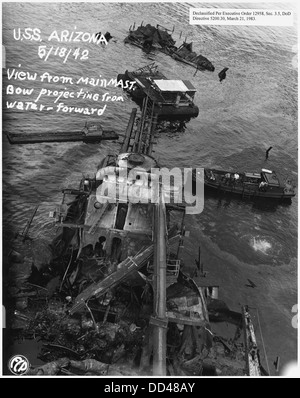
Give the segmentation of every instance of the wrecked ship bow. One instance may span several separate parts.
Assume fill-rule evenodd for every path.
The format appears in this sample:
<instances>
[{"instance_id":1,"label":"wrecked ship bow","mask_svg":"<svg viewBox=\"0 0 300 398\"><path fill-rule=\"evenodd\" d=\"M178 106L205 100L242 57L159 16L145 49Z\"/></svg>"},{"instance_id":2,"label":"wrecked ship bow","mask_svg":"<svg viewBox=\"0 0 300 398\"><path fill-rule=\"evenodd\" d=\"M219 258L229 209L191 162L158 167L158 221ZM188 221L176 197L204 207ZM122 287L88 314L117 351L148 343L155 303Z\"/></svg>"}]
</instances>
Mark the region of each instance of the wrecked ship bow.
<instances>
[{"instance_id":1,"label":"wrecked ship bow","mask_svg":"<svg viewBox=\"0 0 300 398\"><path fill-rule=\"evenodd\" d=\"M116 297L123 289L130 290L139 306L128 317L133 316L129 328L143 329L146 341L140 346L139 373L148 374L152 366L154 374L166 375L167 330L169 322L174 330L179 323L183 327L208 327L209 323L204 297L188 285L180 270L180 262L172 248L182 238L179 231L167 221L170 212L175 212L174 207L165 205L160 185L158 185L158 203L135 203L135 199L141 199L142 196L150 198L150 188L148 180L143 173L149 173L158 163L148 154L149 150L143 135L148 134L149 128L138 134L139 145L132 144L130 140L131 132L129 128L123 143L124 149L141 147L140 152L129 152L121 153L117 156L108 156L101 164L94 179L83 179L79 190L64 190L63 204L56 213L56 219L63 228L61 239L68 235L68 241L64 241L63 248L67 247L71 240L76 243L78 263L74 265L66 279L71 279L75 269L76 277L73 282L74 287L81 281L78 295L73 299L68 311L69 316L87 313L91 318L94 331L97 335L102 328L96 320L97 307L101 307L106 323L109 313L118 312L118 305ZM101 203L101 193L111 186L115 187L120 196L125 188L130 189L132 182L124 180L121 175L125 162L129 169L135 168L136 173L134 182L140 189L131 193L131 201L118 199L115 203ZM101 275L93 274L93 282L84 287L82 277L92 273L91 259L95 260L94 268L99 270L101 261ZM65 195L74 195L73 201L68 197L69 208L66 204ZM177 212L184 215L184 208L179 207ZM125 318L120 317L118 322L125 322ZM71 208L75 202L78 209ZM185 295L180 294L185 286ZM188 296L193 301L190 305ZM126 301L123 296L122 303Z\"/></svg>"},{"instance_id":2,"label":"wrecked ship bow","mask_svg":"<svg viewBox=\"0 0 300 398\"><path fill-rule=\"evenodd\" d=\"M14 315L23 325L23 335L38 336L43 340L43 347L39 357L46 365L30 367L28 375L69 375L126 376L157 375L163 376L228 375L240 375L251 374L253 368L259 370L259 357L254 355L253 325L249 316L243 326L247 329L247 346L237 342L238 332L234 341L228 341L214 334L211 329L211 315L215 316L217 321L229 321L233 319L238 331L242 329L242 316L236 317L228 310L222 312L216 303L214 288L200 287L182 269L183 264L178 254L184 239L184 206L165 204L165 191L159 182L156 203L140 202L141 197L149 197L150 181L142 177L151 175L151 169L157 166L156 160L151 156L157 118L154 113L142 111L142 117L136 129L134 125L136 110L132 111L120 153L107 156L101 163L94 177L84 177L76 189L64 188L62 204L52 214L61 230L52 243L53 257L46 282L37 284L33 296L29 295L28 308L15 310ZM122 173L125 166L130 170L135 170L135 177L129 181ZM116 200L109 203L106 191L119 193ZM131 200L121 194L131 189ZM171 222L171 218L180 220L180 228L177 222ZM246 357L251 364L246 364Z\"/></svg>"}]
</instances>

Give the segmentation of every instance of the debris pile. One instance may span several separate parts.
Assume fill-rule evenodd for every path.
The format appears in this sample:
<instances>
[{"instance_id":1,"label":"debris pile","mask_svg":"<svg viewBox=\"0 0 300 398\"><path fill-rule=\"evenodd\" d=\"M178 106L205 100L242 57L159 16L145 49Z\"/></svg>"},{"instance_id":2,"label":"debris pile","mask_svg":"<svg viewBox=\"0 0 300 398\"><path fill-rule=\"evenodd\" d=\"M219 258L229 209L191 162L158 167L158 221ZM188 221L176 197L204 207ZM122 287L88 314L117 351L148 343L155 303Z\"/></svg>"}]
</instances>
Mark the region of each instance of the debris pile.
<instances>
[{"instance_id":1,"label":"debris pile","mask_svg":"<svg viewBox=\"0 0 300 398\"><path fill-rule=\"evenodd\" d=\"M178 48L175 44L176 42L168 32L168 30L157 25L157 27L148 24L145 26L140 26L135 30L130 30L129 35L125 38L125 42L139 46L148 52L154 47L173 57L175 59L193 66L200 70L214 71L215 69L212 63L208 59L201 55L197 55L197 53L192 51L192 43L183 42Z\"/></svg>"},{"instance_id":2,"label":"debris pile","mask_svg":"<svg viewBox=\"0 0 300 398\"><path fill-rule=\"evenodd\" d=\"M65 295L69 287L66 283L61 290L61 276L54 276L45 285L38 288L28 284L28 279L23 286L23 292L25 287L28 295L26 308L15 310L13 318L22 322L17 327L23 329L23 337L39 339L44 343L38 357L45 365L30 368L29 375L123 375L132 376L152 374L153 346L153 334L151 322L151 316L153 312L153 290L148 278L137 285L125 281L99 298L92 298L83 310L70 315L73 298ZM225 342L211 333L209 323L203 321L205 317L198 317L201 312L201 300L188 283L182 284L190 278L180 278L167 288L167 312L169 319L167 333L167 375L193 376L212 373L224 375L241 374L244 364L242 346L237 347L236 343ZM72 292L80 293L82 280L79 272L75 279Z\"/></svg>"},{"instance_id":3,"label":"debris pile","mask_svg":"<svg viewBox=\"0 0 300 398\"><path fill-rule=\"evenodd\" d=\"M93 251L89 245L82 248L80 254L73 248L67 248L64 254L57 259L50 247L44 242L14 240L14 248L6 258L7 283L10 300L6 302L11 323L7 327L18 331L18 336L27 339L39 339L43 344L37 358L46 364L30 368L28 375L151 375L153 371L153 304L154 300L153 279L153 257L152 246L139 253L148 261L137 271L127 273L125 278L118 280L117 276L122 270L122 262L107 254L101 241ZM172 273L167 267L167 299L166 303L167 329L166 368L167 374L171 376L195 376L208 374L233 375L243 374L245 362L242 344L238 344L236 338L232 341L227 341L212 334L209 322L213 320L219 322L226 321L241 327L241 314L233 312L222 301L206 298L192 279L179 270L180 263L174 253L170 252L168 264L173 264ZM101 286L105 286L106 280L114 277L119 281L101 293ZM78 297L85 297L82 305ZM36 249L39 243L43 250ZM175 262L177 271L174 273Z\"/></svg>"},{"instance_id":4,"label":"debris pile","mask_svg":"<svg viewBox=\"0 0 300 398\"><path fill-rule=\"evenodd\" d=\"M193 43L188 43L184 42L178 49L173 52L172 57L177 60L191 64L195 65L199 70L205 70L212 71L212 73L215 69L212 63L206 58L200 54L198 55L196 52L192 51L192 47Z\"/></svg>"},{"instance_id":5,"label":"debris pile","mask_svg":"<svg viewBox=\"0 0 300 398\"><path fill-rule=\"evenodd\" d=\"M171 47L175 46L175 42L171 35L165 30L158 28L160 27L155 27L150 24L145 25L147 26L140 26L135 30L130 32L129 36L127 37L126 41L135 41L142 44L144 48L152 47L152 45L158 44L163 48L167 47Z\"/></svg>"}]
</instances>

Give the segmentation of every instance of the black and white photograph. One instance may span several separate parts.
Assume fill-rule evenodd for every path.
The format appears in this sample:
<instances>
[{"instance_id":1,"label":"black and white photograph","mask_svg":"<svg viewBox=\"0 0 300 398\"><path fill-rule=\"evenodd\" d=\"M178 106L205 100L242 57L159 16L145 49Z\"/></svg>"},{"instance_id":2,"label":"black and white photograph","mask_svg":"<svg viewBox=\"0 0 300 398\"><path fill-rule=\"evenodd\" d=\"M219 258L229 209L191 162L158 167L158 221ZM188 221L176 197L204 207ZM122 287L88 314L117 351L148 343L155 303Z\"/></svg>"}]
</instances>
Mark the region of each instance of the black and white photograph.
<instances>
[{"instance_id":1,"label":"black and white photograph","mask_svg":"<svg viewBox=\"0 0 300 398\"><path fill-rule=\"evenodd\" d=\"M2 157L1 366L1 378L98 378L100 392L126 392L133 395L146 392L199 392L203 378L256 378L299 377L298 348L298 7L296 1L234 1L172 1L2 2Z\"/></svg>"}]
</instances>

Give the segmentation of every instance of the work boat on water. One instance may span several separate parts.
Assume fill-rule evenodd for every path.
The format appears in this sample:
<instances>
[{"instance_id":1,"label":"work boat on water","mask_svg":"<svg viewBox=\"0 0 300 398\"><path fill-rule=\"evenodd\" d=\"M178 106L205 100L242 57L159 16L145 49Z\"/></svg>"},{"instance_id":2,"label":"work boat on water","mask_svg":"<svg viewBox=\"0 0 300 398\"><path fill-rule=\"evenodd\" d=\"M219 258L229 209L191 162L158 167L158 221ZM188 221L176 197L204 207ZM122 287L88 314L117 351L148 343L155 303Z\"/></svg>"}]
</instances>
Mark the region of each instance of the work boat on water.
<instances>
[{"instance_id":1,"label":"work boat on water","mask_svg":"<svg viewBox=\"0 0 300 398\"><path fill-rule=\"evenodd\" d=\"M267 169L262 169L260 173L246 172L236 172L204 168L204 184L207 189L210 189L218 193L224 192L239 195L248 198L261 198L289 200L296 195L294 183L291 177L287 178L283 183L275 172ZM201 177L197 175L197 171L193 171L193 180L194 182Z\"/></svg>"}]
</instances>

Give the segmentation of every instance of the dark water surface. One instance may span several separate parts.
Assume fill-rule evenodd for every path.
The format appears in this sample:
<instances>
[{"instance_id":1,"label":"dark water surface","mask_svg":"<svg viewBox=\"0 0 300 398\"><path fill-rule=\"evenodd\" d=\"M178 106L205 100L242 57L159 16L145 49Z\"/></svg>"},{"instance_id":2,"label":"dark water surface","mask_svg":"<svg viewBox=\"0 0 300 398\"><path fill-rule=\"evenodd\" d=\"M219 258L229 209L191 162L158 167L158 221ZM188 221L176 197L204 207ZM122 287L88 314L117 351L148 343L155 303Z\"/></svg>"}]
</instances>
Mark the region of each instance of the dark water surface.
<instances>
[{"instance_id":1,"label":"dark water surface","mask_svg":"<svg viewBox=\"0 0 300 398\"><path fill-rule=\"evenodd\" d=\"M159 69L170 78L191 80L197 89L195 101L200 110L199 116L188 123L185 133L161 134L154 156L166 167L216 167L240 171L259 171L261 167L275 169L284 179L290 172L297 182L297 70L293 62L298 33L294 27L192 26L188 24L189 4L155 3L144 4L46 3L4 3L3 8L3 43L6 49L6 68L19 68L40 75L44 72L59 76L68 76L76 80L80 77L96 77L113 78L127 69L132 70L154 61L159 65ZM297 330L292 328L292 306L297 303L297 195L291 205L255 203L227 198L206 197L204 213L186 218L191 231L190 260L193 264L196 246L201 245L205 268L220 287L220 298L224 299L234 311L244 304L257 308L271 371L276 356L280 356L282 364L296 358L297 344ZM61 188L76 187L83 174L93 175L100 160L109 152L118 152L120 144L108 142L98 145L87 145L82 143L40 144L10 146L3 134L3 212L4 240L23 228L33 206L40 203L31 231L31 236L53 237L57 229L47 215L61 199ZM6 101L21 100L26 97L5 94L7 84L35 89L32 101L42 87L40 81L7 80L7 72L3 68L3 132L41 132L61 130L81 130L87 120L100 120L104 128L124 133L134 103L124 95L124 102L109 103L103 116L96 117L47 111L24 111L6 108ZM161 53L145 54L140 49L124 43L129 26L142 21L155 25L160 24L175 30L174 36L177 40L182 30L194 44L194 51L206 56L215 66L215 72L198 72L194 78L194 68L180 63ZM40 28L44 45L51 32L67 29L93 33L109 31L115 39L106 46L83 43L64 43L64 47L89 49L89 60L82 61L71 58L64 64L60 58L51 55L46 62L39 60L36 41L18 41L13 38L13 29ZM51 90L76 89L67 84L43 84ZM220 85L217 74L225 65L229 68L226 79ZM293 9L288 3L275 6L260 3L260 8ZM76 106L95 107L93 100L77 100ZM83 89L102 94L107 90L80 85ZM254 289L246 287L248 277L258 286ZM109 88L111 94L122 95L120 88ZM265 150L273 145L269 159L265 161ZM222 3L221 8L238 7L238 4ZM253 313L255 326L259 328L256 309ZM242 4L242 8L256 8L253 4ZM40 102L46 105L54 100L49 98ZM71 106L71 99L62 99L65 104ZM263 351L261 355L265 366L265 356ZM55 47L60 43L51 42ZM259 342L261 337L257 328Z\"/></svg>"}]
</instances>

